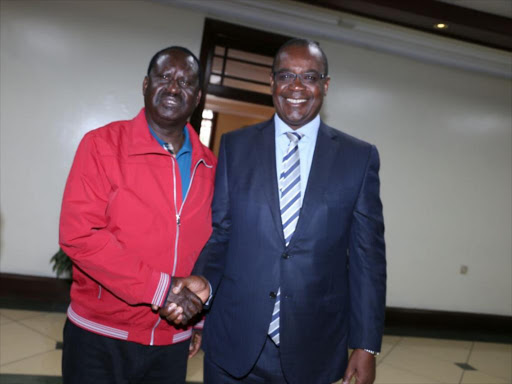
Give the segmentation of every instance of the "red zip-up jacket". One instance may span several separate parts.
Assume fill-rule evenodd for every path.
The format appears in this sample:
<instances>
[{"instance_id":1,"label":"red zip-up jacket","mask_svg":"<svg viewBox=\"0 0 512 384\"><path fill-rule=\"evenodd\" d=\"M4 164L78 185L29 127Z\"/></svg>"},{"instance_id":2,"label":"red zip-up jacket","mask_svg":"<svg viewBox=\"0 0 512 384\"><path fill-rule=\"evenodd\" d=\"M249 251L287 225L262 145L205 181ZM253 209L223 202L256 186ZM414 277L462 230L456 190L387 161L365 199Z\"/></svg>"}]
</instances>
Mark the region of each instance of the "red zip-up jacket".
<instances>
[{"instance_id":1,"label":"red zip-up jacket","mask_svg":"<svg viewBox=\"0 0 512 384\"><path fill-rule=\"evenodd\" d=\"M191 329L176 329L151 311L150 304L164 305L172 276L189 276L201 250L211 234L211 208L216 160L211 151L200 143L198 136L189 123L187 127L192 147L191 181L186 198L182 200L182 190L178 164L173 156L159 145L150 133L143 108L133 120L114 122L86 134L78 147L65 189L60 220L60 246L73 261L73 282L71 288L71 303L68 309L68 319L79 327L98 334L148 345L168 345L187 340L191 335Z\"/></svg>"}]
</instances>

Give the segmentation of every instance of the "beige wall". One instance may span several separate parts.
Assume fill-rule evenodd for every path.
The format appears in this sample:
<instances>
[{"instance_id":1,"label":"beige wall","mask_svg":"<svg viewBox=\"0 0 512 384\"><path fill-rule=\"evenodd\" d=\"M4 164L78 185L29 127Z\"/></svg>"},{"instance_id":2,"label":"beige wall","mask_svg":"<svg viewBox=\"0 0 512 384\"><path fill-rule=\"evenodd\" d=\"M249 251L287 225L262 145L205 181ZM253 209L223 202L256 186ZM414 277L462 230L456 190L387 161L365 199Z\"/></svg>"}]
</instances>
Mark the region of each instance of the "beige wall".
<instances>
[{"instance_id":1,"label":"beige wall","mask_svg":"<svg viewBox=\"0 0 512 384\"><path fill-rule=\"evenodd\" d=\"M350 47L323 42L333 70L330 91L323 110L324 120L336 127L377 145L381 158L381 187L385 218L388 262L388 305L443 310L512 314L512 109L512 89L510 81L427 64ZM460 275L460 265L468 265L468 275Z\"/></svg>"},{"instance_id":2,"label":"beige wall","mask_svg":"<svg viewBox=\"0 0 512 384\"><path fill-rule=\"evenodd\" d=\"M384 204L389 267L388 305L415 308L436 309L512 315L512 206L512 153L511 82L507 80L448 68L338 43L321 41L330 60L331 86L322 115L327 123L378 145L382 161L382 196ZM85 132L110 121L133 117L142 105L141 86L148 59L156 50L171 44L181 44L199 53L204 15L150 2L126 1L19 1L1 1L0 40L0 270L4 272L52 276L48 258L56 251L59 208L64 184L78 141ZM467 275L458 274L462 263L470 267Z\"/></svg>"}]
</instances>

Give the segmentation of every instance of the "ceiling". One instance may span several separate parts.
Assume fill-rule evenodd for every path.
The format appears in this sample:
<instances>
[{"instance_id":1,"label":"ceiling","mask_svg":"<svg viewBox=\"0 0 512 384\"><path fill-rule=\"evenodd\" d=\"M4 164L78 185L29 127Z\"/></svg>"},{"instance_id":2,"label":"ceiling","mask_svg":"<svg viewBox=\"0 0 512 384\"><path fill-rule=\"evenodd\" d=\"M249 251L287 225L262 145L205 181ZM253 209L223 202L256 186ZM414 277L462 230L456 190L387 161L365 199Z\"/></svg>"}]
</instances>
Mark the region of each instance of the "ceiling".
<instances>
[{"instance_id":1,"label":"ceiling","mask_svg":"<svg viewBox=\"0 0 512 384\"><path fill-rule=\"evenodd\" d=\"M512 23L510 18L500 16L433 0L267 0L263 1L245 0L150 0L157 2L187 9L205 14L208 18L231 22L241 25L253 25L273 31L279 31L289 36L307 36L312 39L327 40L406 57L417 60L508 79L512 79ZM440 31L433 29L434 23L446 22L450 28ZM422 31L427 33L412 33L411 28ZM474 44L462 44L461 40L472 42ZM409 28L396 28L402 25ZM264 47L269 45L259 42Z\"/></svg>"},{"instance_id":2,"label":"ceiling","mask_svg":"<svg viewBox=\"0 0 512 384\"><path fill-rule=\"evenodd\" d=\"M321 7L371 18L443 36L479 44L490 47L512 51L512 0L376 0L295 0ZM448 24L448 28L441 30L433 28L436 23Z\"/></svg>"},{"instance_id":3,"label":"ceiling","mask_svg":"<svg viewBox=\"0 0 512 384\"><path fill-rule=\"evenodd\" d=\"M473 9L479 11L504 17L512 18L512 0L438 0L438 1L465 8Z\"/></svg>"}]
</instances>

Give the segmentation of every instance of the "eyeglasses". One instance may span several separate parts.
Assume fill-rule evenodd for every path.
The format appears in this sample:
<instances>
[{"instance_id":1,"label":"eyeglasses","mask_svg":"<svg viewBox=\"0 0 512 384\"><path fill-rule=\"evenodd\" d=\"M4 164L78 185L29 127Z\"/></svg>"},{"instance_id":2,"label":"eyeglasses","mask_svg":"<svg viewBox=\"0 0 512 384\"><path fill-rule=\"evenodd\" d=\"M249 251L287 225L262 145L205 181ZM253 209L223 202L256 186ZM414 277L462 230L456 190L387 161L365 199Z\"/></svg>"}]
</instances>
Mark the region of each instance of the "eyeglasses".
<instances>
[{"instance_id":1,"label":"eyeglasses","mask_svg":"<svg viewBox=\"0 0 512 384\"><path fill-rule=\"evenodd\" d=\"M175 80L180 88L185 90L194 89L197 85L198 82L197 79L191 79L183 77L178 77L180 78L174 79L172 76L165 74L161 75L152 75L151 78L158 83L165 84L170 84L174 83Z\"/></svg>"},{"instance_id":2,"label":"eyeglasses","mask_svg":"<svg viewBox=\"0 0 512 384\"><path fill-rule=\"evenodd\" d=\"M321 80L325 79L327 75L325 74L321 74L315 71L307 72L308 73L297 74L292 72L282 71L274 72L273 75L275 80L278 84L287 85L292 84L298 77L302 84L307 85L315 85Z\"/></svg>"}]
</instances>

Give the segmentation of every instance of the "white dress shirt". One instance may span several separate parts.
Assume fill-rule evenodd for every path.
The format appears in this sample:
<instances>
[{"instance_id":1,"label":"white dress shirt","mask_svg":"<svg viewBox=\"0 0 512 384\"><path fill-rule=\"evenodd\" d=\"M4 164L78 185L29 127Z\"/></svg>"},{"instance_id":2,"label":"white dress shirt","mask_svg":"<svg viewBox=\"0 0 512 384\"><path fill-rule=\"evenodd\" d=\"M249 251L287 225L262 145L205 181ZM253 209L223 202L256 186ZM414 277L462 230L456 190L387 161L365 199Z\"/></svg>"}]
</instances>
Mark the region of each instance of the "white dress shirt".
<instances>
[{"instance_id":1,"label":"white dress shirt","mask_svg":"<svg viewBox=\"0 0 512 384\"><path fill-rule=\"evenodd\" d=\"M278 185L279 187L279 180L282 170L282 160L287 151L290 141L285 133L290 132L297 132L304 135L299 142L300 171L301 195L301 205L303 197L304 197L311 166L315 147L320 123L320 116L318 115L311 121L302 127L296 130L292 129L281 120L277 114L274 114L276 153L276 166Z\"/></svg>"}]
</instances>

